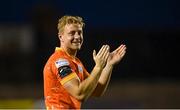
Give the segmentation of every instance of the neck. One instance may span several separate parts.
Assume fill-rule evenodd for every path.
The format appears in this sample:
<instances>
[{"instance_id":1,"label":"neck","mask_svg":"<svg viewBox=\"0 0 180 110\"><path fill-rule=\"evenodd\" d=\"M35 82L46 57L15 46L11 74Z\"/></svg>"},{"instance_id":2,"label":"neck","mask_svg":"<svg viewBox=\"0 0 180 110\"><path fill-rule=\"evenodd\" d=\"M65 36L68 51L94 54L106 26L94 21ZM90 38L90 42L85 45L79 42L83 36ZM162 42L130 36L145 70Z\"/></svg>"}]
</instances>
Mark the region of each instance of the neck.
<instances>
[{"instance_id":1,"label":"neck","mask_svg":"<svg viewBox=\"0 0 180 110\"><path fill-rule=\"evenodd\" d=\"M73 50L68 48L66 48L62 46L60 47L70 56L74 58L75 56L76 58L77 50Z\"/></svg>"}]
</instances>

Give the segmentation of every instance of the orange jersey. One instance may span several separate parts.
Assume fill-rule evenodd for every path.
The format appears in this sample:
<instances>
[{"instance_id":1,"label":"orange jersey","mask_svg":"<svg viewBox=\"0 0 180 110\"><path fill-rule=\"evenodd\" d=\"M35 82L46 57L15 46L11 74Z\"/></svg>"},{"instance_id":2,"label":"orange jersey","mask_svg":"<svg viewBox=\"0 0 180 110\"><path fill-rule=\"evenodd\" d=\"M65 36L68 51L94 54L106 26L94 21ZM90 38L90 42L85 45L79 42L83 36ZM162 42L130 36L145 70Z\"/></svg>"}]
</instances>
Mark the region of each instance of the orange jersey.
<instances>
[{"instance_id":1,"label":"orange jersey","mask_svg":"<svg viewBox=\"0 0 180 110\"><path fill-rule=\"evenodd\" d=\"M72 57L68 54L61 48L56 48L55 52L53 53L47 62L44 68L44 92L46 108L49 109L80 109L81 105L81 102L69 94L63 86L65 83L76 77L78 77L81 83L85 78L87 78L89 74L86 70L81 62L78 58L74 58Z\"/></svg>"}]
</instances>

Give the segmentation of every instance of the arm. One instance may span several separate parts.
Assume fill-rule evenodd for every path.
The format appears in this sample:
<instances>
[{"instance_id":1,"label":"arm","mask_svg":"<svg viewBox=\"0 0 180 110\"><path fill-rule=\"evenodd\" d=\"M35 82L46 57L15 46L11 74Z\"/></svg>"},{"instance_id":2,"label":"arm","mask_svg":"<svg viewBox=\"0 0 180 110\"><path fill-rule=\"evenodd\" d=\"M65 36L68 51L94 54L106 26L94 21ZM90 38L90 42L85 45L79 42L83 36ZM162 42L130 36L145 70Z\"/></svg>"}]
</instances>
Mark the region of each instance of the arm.
<instances>
[{"instance_id":1,"label":"arm","mask_svg":"<svg viewBox=\"0 0 180 110\"><path fill-rule=\"evenodd\" d=\"M92 95L93 96L98 97L103 95L104 93L105 92L110 80L113 68L114 67L110 65L106 65L106 66L103 70L98 82L98 84Z\"/></svg>"},{"instance_id":2,"label":"arm","mask_svg":"<svg viewBox=\"0 0 180 110\"><path fill-rule=\"evenodd\" d=\"M107 63L104 69L103 70L101 75L99 79L99 82L93 94L93 96L98 97L103 95L106 90L107 87L111 78L112 71L114 67L115 64L119 63L125 54L126 52L126 46L124 45L120 45L122 46L119 46L116 50L111 53L110 53L109 57L107 61Z\"/></svg>"},{"instance_id":3,"label":"arm","mask_svg":"<svg viewBox=\"0 0 180 110\"><path fill-rule=\"evenodd\" d=\"M97 85L103 69L106 64L109 54L109 50L108 48L110 47L106 46L102 46L102 47L98 53L97 56L95 50L93 53L93 58L96 64L88 78L87 77L84 81L80 82L79 83L78 77L72 79L63 85L70 94L77 99L82 101L87 99L92 93L95 89Z\"/></svg>"}]
</instances>

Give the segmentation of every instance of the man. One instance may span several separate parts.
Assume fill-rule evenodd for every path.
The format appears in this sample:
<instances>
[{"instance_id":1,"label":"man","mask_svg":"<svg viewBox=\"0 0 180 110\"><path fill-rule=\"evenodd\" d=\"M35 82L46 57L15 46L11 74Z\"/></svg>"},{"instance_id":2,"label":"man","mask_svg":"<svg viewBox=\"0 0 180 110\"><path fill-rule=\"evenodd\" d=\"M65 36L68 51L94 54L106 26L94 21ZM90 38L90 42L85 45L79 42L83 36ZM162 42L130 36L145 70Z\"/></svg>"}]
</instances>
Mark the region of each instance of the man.
<instances>
[{"instance_id":1,"label":"man","mask_svg":"<svg viewBox=\"0 0 180 110\"><path fill-rule=\"evenodd\" d=\"M97 54L95 50L93 52L93 58L95 62L95 65L93 69L90 74L86 70L80 60L76 57L77 51L81 48L83 41L83 31L84 23L81 17L75 16L64 16L59 20L58 27L58 32L59 30L58 36L60 40L60 47L57 47L47 62L44 68L44 91L46 107L48 109L81 109L81 102L86 100L91 96L95 96L97 97L102 95L105 91L108 85L109 81L111 77L113 67L122 59L125 54L126 47L125 45L121 45L114 51L110 53L110 47L107 45L103 45Z\"/></svg>"}]
</instances>

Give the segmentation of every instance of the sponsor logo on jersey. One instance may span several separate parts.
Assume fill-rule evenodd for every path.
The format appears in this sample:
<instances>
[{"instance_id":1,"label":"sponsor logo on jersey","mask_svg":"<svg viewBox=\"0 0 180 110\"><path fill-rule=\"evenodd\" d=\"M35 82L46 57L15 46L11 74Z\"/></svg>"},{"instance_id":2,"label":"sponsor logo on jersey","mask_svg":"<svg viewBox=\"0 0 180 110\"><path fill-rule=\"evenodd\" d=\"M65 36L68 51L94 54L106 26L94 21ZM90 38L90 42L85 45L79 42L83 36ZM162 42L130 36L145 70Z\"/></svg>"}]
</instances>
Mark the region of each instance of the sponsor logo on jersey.
<instances>
[{"instance_id":1,"label":"sponsor logo on jersey","mask_svg":"<svg viewBox=\"0 0 180 110\"><path fill-rule=\"evenodd\" d=\"M68 66L69 64L68 60L64 59L59 59L55 62L55 66L58 68L64 66Z\"/></svg>"}]
</instances>

